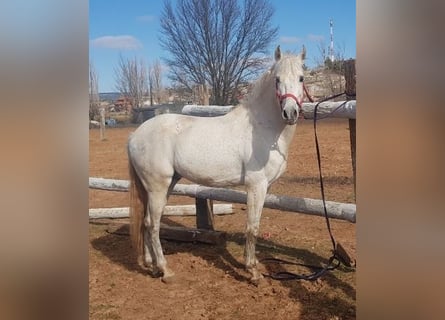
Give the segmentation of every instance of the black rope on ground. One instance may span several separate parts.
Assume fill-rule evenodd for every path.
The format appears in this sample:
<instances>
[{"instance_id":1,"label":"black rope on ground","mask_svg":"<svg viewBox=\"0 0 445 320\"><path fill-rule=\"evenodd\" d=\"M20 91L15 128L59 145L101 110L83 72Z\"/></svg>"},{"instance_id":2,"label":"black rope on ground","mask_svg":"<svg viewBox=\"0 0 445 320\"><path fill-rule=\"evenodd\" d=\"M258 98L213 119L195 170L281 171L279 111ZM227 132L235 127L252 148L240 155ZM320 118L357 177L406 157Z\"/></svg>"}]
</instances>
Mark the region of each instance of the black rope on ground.
<instances>
[{"instance_id":1,"label":"black rope on ground","mask_svg":"<svg viewBox=\"0 0 445 320\"><path fill-rule=\"evenodd\" d=\"M327 264L323 267L293 262L288 261L276 258L267 258L260 261L265 262L267 261L282 264L297 265L306 267L314 270L318 270L310 274L298 274L285 271L268 274L263 274L263 276L278 280L302 280L315 281L328 271L335 270L342 264L349 268L355 268L355 262L352 266L352 261L341 245L336 243L335 239L332 233L326 205L324 188L319 145L318 140L316 122L317 124L317 114L318 106L323 102L334 99L347 93L343 92L328 97L318 101L314 108L314 132L319 172L320 186L325 219L330 238L333 246L332 255L329 259ZM344 106L347 101L345 101L331 112L330 114L334 113L340 108Z\"/></svg>"}]
</instances>

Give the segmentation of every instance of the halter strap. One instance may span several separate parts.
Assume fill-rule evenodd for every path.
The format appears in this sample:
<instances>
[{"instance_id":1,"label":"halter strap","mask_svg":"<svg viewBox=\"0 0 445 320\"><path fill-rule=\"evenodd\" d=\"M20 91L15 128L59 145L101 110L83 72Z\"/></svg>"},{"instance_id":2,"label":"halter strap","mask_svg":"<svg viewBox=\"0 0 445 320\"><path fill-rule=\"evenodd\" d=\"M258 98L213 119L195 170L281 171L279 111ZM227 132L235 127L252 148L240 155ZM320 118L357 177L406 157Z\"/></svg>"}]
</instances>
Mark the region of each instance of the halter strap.
<instances>
[{"instance_id":1,"label":"halter strap","mask_svg":"<svg viewBox=\"0 0 445 320\"><path fill-rule=\"evenodd\" d=\"M303 83L303 88L306 95L309 101L313 103L314 101L310 94L309 93L307 88L304 82Z\"/></svg>"},{"instance_id":2,"label":"halter strap","mask_svg":"<svg viewBox=\"0 0 445 320\"><path fill-rule=\"evenodd\" d=\"M287 93L282 95L278 89L277 87L276 92L276 96L280 103L280 107L281 106L283 101L287 98L292 98L296 102L298 106L300 111L302 111L302 105L303 99L299 100L298 99L296 96L290 93ZM314 102L313 98L310 95L306 86L304 82L303 83L303 87L304 93L310 102Z\"/></svg>"},{"instance_id":3,"label":"halter strap","mask_svg":"<svg viewBox=\"0 0 445 320\"><path fill-rule=\"evenodd\" d=\"M295 100L298 105L302 104L301 103L297 98L296 96L290 93L288 93L281 95L277 90L277 97L280 101L281 103L284 99L289 98L291 98Z\"/></svg>"}]
</instances>

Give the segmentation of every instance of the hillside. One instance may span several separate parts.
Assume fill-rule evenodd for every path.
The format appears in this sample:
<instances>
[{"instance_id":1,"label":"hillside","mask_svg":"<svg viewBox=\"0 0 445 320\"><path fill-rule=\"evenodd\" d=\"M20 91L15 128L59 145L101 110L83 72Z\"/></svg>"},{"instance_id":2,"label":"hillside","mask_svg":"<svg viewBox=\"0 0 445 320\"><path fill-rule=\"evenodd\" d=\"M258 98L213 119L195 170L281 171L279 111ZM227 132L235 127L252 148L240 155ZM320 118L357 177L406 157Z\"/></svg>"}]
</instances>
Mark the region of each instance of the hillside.
<instances>
[{"instance_id":1,"label":"hillside","mask_svg":"<svg viewBox=\"0 0 445 320\"><path fill-rule=\"evenodd\" d=\"M331 95L343 92L345 88L345 80L343 75L334 72L329 70L323 69L314 69L308 70L305 74L305 82L309 92L315 100Z\"/></svg>"}]
</instances>

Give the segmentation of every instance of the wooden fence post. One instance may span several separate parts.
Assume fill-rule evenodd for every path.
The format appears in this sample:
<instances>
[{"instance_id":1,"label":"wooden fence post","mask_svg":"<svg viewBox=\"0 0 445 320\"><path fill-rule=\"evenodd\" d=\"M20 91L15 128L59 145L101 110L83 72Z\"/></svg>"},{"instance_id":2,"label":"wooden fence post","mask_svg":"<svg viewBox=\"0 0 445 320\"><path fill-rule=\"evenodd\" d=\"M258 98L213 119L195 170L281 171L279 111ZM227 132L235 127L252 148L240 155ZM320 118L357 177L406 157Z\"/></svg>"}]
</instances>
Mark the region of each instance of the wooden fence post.
<instances>
[{"instance_id":1,"label":"wooden fence post","mask_svg":"<svg viewBox=\"0 0 445 320\"><path fill-rule=\"evenodd\" d=\"M356 100L356 77L355 60L351 59L345 62L345 84L346 100ZM356 199L356 119L349 119L350 140L351 146L351 154L353 174L354 192L354 199Z\"/></svg>"},{"instance_id":2,"label":"wooden fence post","mask_svg":"<svg viewBox=\"0 0 445 320\"><path fill-rule=\"evenodd\" d=\"M198 229L214 230L213 220L213 200L207 199L195 198L196 214L196 224ZM209 98L207 92L207 87L204 83L198 86L198 95L199 103L203 105L209 105Z\"/></svg>"},{"instance_id":3,"label":"wooden fence post","mask_svg":"<svg viewBox=\"0 0 445 320\"><path fill-rule=\"evenodd\" d=\"M198 229L201 229L214 230L214 229L213 220L214 222L213 213L213 200L200 198L195 198L196 212L196 224Z\"/></svg>"},{"instance_id":4,"label":"wooden fence post","mask_svg":"<svg viewBox=\"0 0 445 320\"><path fill-rule=\"evenodd\" d=\"M105 110L104 108L100 108L100 141L105 140Z\"/></svg>"}]
</instances>

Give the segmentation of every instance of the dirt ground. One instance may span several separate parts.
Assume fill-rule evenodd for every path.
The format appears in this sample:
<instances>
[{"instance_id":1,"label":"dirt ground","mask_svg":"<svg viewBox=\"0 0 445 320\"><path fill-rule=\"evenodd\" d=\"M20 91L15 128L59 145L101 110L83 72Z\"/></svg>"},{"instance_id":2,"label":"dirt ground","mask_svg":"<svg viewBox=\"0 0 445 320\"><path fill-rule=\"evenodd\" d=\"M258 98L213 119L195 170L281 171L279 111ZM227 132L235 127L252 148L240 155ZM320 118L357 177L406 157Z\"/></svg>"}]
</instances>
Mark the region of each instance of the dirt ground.
<instances>
[{"instance_id":1,"label":"dirt ground","mask_svg":"<svg viewBox=\"0 0 445 320\"><path fill-rule=\"evenodd\" d=\"M227 232L227 242L221 245L212 245L161 240L170 267L176 272L175 283L165 284L158 278L152 278L138 266L127 234L128 219L102 220L91 220L89 228L89 293L90 319L338 319L356 319L356 273L343 267L327 274L315 282L290 280L280 281L265 278L258 287L251 285L243 265L244 233L246 218L245 205L234 204L235 214L215 217L215 229ZM324 218L264 208L261 222L257 250L258 258L274 257L316 265L324 264L331 253L331 244ZM327 200L350 203L354 202L348 121L341 119L320 120L318 127L326 196ZM314 139L313 123L309 120L301 120L298 124L297 131L290 149L288 167L285 173L271 188L269 192L274 194L321 199ZM126 150L125 146L128 135L136 128L106 128L106 141L100 141L98 128L90 130L89 152L89 177L128 179ZM89 208L128 206L128 193L89 190ZM356 255L355 224L338 220L331 220L332 233L354 259ZM304 273L311 271L306 268L286 265L263 264L261 271L266 272L283 270ZM196 227L195 217L163 217L163 222L172 225ZM168 204L192 204L194 200L187 197L172 196Z\"/></svg>"}]
</instances>

